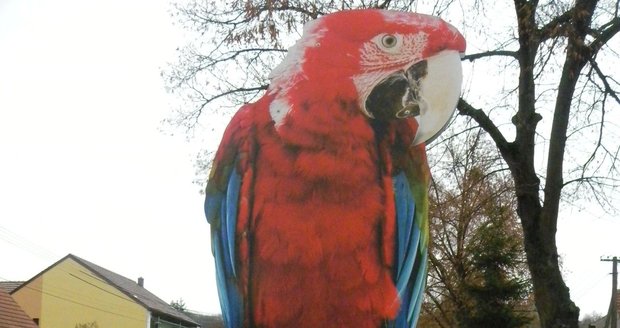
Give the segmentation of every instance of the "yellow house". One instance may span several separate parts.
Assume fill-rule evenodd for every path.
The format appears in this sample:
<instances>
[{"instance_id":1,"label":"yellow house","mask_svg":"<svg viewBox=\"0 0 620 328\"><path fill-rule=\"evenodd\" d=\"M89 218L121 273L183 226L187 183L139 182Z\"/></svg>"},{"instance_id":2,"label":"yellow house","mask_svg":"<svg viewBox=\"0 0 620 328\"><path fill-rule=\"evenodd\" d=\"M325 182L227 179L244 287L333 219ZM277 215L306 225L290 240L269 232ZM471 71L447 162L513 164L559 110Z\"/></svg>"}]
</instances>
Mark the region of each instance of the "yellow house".
<instances>
[{"instance_id":1,"label":"yellow house","mask_svg":"<svg viewBox=\"0 0 620 328\"><path fill-rule=\"evenodd\" d=\"M143 278L136 282L71 254L69 254L11 292L11 295L16 302L42 328L96 328L113 327L136 328L169 328L198 327L197 323L185 314L175 309L143 287Z\"/></svg>"}]
</instances>

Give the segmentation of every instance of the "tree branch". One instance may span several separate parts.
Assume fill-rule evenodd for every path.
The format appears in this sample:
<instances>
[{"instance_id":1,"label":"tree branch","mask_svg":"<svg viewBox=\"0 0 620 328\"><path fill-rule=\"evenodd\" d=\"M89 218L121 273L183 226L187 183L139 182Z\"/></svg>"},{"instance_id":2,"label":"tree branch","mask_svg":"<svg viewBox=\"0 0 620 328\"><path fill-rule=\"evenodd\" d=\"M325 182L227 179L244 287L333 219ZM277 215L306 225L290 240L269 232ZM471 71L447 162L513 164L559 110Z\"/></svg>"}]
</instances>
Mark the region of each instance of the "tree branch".
<instances>
[{"instance_id":1,"label":"tree branch","mask_svg":"<svg viewBox=\"0 0 620 328\"><path fill-rule=\"evenodd\" d=\"M591 42L589 46L592 57L595 57L599 50L620 31L620 17L614 17L611 21L605 24L601 28L601 32L597 31L597 37Z\"/></svg>"},{"instance_id":2,"label":"tree branch","mask_svg":"<svg viewBox=\"0 0 620 328\"><path fill-rule=\"evenodd\" d=\"M438 299L431 293L427 291L426 295L429 297L444 318L448 318L450 317L446 312L441 305L442 304L441 300ZM443 328L444 326L441 319L429 312L433 317L434 321Z\"/></svg>"},{"instance_id":3,"label":"tree branch","mask_svg":"<svg viewBox=\"0 0 620 328\"><path fill-rule=\"evenodd\" d=\"M581 71L589 59L588 48L583 44L589 28L598 0L577 0L574 7L572 19L572 31L568 41L563 69L558 88L549 142L546 181L544 192L543 217L540 224L549 227L556 227L561 193L563 186L563 170L566 142L566 136L575 88ZM553 228L549 233L555 233Z\"/></svg>"},{"instance_id":4,"label":"tree branch","mask_svg":"<svg viewBox=\"0 0 620 328\"><path fill-rule=\"evenodd\" d=\"M505 138L501 132L492 120L480 109L475 108L464 100L460 98L457 105L457 109L459 112L459 114L468 116L472 118L488 133L495 143L500 151L504 156L512 156L510 152L511 145Z\"/></svg>"},{"instance_id":5,"label":"tree branch","mask_svg":"<svg viewBox=\"0 0 620 328\"><path fill-rule=\"evenodd\" d=\"M590 64L597 74L598 76L601 80L602 81L605 88L604 92L609 95L613 98L620 104L620 98L616 92L617 91L613 90L607 79L609 77L608 76L604 74L598 65L595 59L590 59Z\"/></svg>"},{"instance_id":6,"label":"tree branch","mask_svg":"<svg viewBox=\"0 0 620 328\"><path fill-rule=\"evenodd\" d=\"M260 12L265 12L265 11L269 12L290 11L295 12L306 15L314 19L319 17L325 15L325 13L318 10L314 4L313 6L314 11L311 11L305 8L298 6L282 5L277 7L273 7L265 6L255 8Z\"/></svg>"},{"instance_id":7,"label":"tree branch","mask_svg":"<svg viewBox=\"0 0 620 328\"><path fill-rule=\"evenodd\" d=\"M574 8L571 9L556 17L538 30L538 39L540 43L560 35L566 35L567 31L565 24L569 23L572 16Z\"/></svg>"},{"instance_id":8,"label":"tree branch","mask_svg":"<svg viewBox=\"0 0 620 328\"><path fill-rule=\"evenodd\" d=\"M240 55L245 53L256 52L260 54L271 52L276 52L285 53L288 51L284 49L274 48L248 48L244 49L236 50L224 53L219 57L215 59L213 55L205 56L200 60L207 62L205 65L201 65L199 69L204 69L215 65L222 62L235 59Z\"/></svg>"},{"instance_id":9,"label":"tree branch","mask_svg":"<svg viewBox=\"0 0 620 328\"><path fill-rule=\"evenodd\" d=\"M240 93L246 93L258 91L262 91L267 89L269 85L259 85L261 86L246 88L240 88L229 90L227 91L214 96L206 100L207 103L211 102L217 99L231 94Z\"/></svg>"},{"instance_id":10,"label":"tree branch","mask_svg":"<svg viewBox=\"0 0 620 328\"><path fill-rule=\"evenodd\" d=\"M506 56L510 57L517 58L519 52L515 51L501 50L493 50L491 51L484 52L473 54L467 55L462 58L462 60L469 60L470 62L481 58L496 56Z\"/></svg>"},{"instance_id":11,"label":"tree branch","mask_svg":"<svg viewBox=\"0 0 620 328\"><path fill-rule=\"evenodd\" d=\"M379 4L378 4L377 8L380 9L386 9L390 6L391 0L384 0L383 3Z\"/></svg>"}]
</instances>

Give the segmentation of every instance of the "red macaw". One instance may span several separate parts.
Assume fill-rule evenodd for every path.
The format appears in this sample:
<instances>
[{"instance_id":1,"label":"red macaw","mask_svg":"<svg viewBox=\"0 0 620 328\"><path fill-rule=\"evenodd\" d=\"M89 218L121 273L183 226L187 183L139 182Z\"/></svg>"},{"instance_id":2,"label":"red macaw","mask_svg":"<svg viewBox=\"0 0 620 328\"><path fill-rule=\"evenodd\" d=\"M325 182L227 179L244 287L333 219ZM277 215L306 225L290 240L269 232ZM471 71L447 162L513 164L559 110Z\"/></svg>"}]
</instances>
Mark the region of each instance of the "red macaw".
<instances>
[{"instance_id":1,"label":"red macaw","mask_svg":"<svg viewBox=\"0 0 620 328\"><path fill-rule=\"evenodd\" d=\"M205 212L210 225L220 301L227 327L414 327L420 310L426 278L428 240L427 191L430 175L423 144L438 135L453 114L462 87L460 56L465 50L465 40L456 29L439 18L415 13L375 10L353 10L327 15L306 24L302 38L289 50L285 59L270 75L271 83L265 95L255 103L245 105L235 114L227 128L215 157L206 190Z\"/></svg>"}]
</instances>

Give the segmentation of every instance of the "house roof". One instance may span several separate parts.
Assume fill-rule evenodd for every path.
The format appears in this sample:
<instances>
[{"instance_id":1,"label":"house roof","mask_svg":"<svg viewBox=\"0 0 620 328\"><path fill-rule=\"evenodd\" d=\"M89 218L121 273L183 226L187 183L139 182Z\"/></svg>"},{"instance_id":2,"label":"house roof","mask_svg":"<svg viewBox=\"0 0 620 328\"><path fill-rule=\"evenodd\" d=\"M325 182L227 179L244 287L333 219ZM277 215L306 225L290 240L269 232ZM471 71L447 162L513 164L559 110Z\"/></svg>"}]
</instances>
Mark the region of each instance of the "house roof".
<instances>
[{"instance_id":1,"label":"house roof","mask_svg":"<svg viewBox=\"0 0 620 328\"><path fill-rule=\"evenodd\" d=\"M22 284L25 282L23 281L0 281L0 290L2 290L8 293L10 293Z\"/></svg>"},{"instance_id":2,"label":"house roof","mask_svg":"<svg viewBox=\"0 0 620 328\"><path fill-rule=\"evenodd\" d=\"M187 312L187 315L194 319L201 327L212 328L224 328L224 323L221 315L213 315L203 314L192 312Z\"/></svg>"},{"instance_id":3,"label":"house roof","mask_svg":"<svg viewBox=\"0 0 620 328\"><path fill-rule=\"evenodd\" d=\"M129 296L152 311L167 315L193 324L197 324L194 320L183 313L173 308L167 303L156 296L143 287L138 285L134 280L129 279L95 264L70 254L69 256L93 271L98 274L112 285L115 286Z\"/></svg>"},{"instance_id":4,"label":"house roof","mask_svg":"<svg viewBox=\"0 0 620 328\"><path fill-rule=\"evenodd\" d=\"M580 327L587 328L591 326L595 328L602 328L610 326L610 323L607 322L607 317L608 313L607 314L594 321L585 323L585 324L580 325ZM616 310L618 314L617 319L617 327L620 327L620 289L615 292L617 293L616 304Z\"/></svg>"},{"instance_id":5,"label":"house roof","mask_svg":"<svg viewBox=\"0 0 620 328\"><path fill-rule=\"evenodd\" d=\"M0 288L0 313L3 313L0 316L0 327L21 328L37 328L37 325L33 321L22 309L6 291Z\"/></svg>"},{"instance_id":6,"label":"house roof","mask_svg":"<svg viewBox=\"0 0 620 328\"><path fill-rule=\"evenodd\" d=\"M153 313L194 325L198 325L198 323L185 314L173 308L167 303L156 296L133 280L127 278L118 274L72 254L67 255L25 283L15 289L12 293L60 263L69 258L77 262L91 271L109 284L125 294L132 299L146 308Z\"/></svg>"}]
</instances>

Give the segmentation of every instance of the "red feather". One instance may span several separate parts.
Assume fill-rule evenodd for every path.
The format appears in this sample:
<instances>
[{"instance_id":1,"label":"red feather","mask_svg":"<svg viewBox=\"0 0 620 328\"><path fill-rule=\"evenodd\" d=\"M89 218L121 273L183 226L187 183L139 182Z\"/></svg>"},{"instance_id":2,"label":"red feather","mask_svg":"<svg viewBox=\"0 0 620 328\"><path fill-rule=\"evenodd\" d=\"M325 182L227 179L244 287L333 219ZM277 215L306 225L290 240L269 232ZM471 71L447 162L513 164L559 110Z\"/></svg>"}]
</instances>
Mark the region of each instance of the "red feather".
<instances>
[{"instance_id":1,"label":"red feather","mask_svg":"<svg viewBox=\"0 0 620 328\"><path fill-rule=\"evenodd\" d=\"M387 173L378 166L379 156L374 134L365 117L349 102L339 101L327 108L315 107L321 104L307 105L315 120L297 120L292 115L276 132L268 112L270 98L266 97L250 107L252 113L232 121L244 126L250 118L255 146L246 141L244 150L253 157L253 165L241 161L241 170L244 174L242 188L238 226L239 262L241 266L241 284L249 284L246 297L251 300L249 319L256 326L318 327L326 322L353 327L376 327L384 320L395 316L398 309L397 295L392 278L394 223L393 203L385 201L393 196L385 191L391 182ZM253 195L251 207L246 196ZM347 129L342 128L343 121L347 121ZM384 242L385 249L376 248Z\"/></svg>"},{"instance_id":2,"label":"red feather","mask_svg":"<svg viewBox=\"0 0 620 328\"><path fill-rule=\"evenodd\" d=\"M245 324L261 327L322 327L326 325L350 327L379 327L384 321L396 318L400 306L393 276L396 218L392 180L393 167L400 168L407 166L411 156L419 156L416 160L425 161L423 145L415 148L410 147L417 131L416 120L408 119L390 123L383 122L381 133L377 133L360 108L358 92L352 78L362 72L359 46L381 32L392 33L414 33L417 27L411 24L387 23L378 11L370 11L360 20L344 19L337 14L325 16L321 24L333 33L318 40L320 47L311 45L304 50L303 73L291 76L292 83L283 80L255 104L244 106L234 117L225 135L215 160L219 167L214 168L215 187L225 191L228 175L224 173L238 158L237 169L242 175L236 236L240 288L244 300ZM427 56L445 48L464 49L464 41L445 26L442 30L422 24L429 32L427 43L421 54ZM276 98L291 108L275 125L269 107Z\"/></svg>"}]
</instances>

